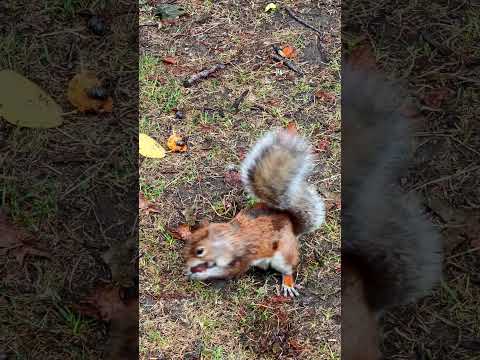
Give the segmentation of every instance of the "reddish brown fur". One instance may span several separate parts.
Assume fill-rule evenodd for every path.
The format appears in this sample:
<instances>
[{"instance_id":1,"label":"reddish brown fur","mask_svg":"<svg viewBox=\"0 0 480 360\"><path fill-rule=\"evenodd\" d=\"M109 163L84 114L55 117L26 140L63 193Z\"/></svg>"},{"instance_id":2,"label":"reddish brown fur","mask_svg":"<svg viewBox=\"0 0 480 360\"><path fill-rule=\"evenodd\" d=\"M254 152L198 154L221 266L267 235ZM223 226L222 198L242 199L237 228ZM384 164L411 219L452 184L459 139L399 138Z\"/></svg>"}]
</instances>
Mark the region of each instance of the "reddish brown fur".
<instances>
[{"instance_id":1,"label":"reddish brown fur","mask_svg":"<svg viewBox=\"0 0 480 360\"><path fill-rule=\"evenodd\" d=\"M265 209L265 213L252 215L248 209L240 211L236 217L228 223L205 224L193 232L187 242L185 250L186 261L196 258L196 250L200 245L206 249L206 253L202 258L206 261L215 260L209 257L211 247L211 238L229 238L234 252L231 256L233 261L228 277L232 277L245 273L251 265L252 261L259 259L272 257L277 252L281 252L286 262L294 268L298 263L298 242L293 230L292 221L287 213L272 210L270 213L267 208L260 206L255 209Z\"/></svg>"}]
</instances>

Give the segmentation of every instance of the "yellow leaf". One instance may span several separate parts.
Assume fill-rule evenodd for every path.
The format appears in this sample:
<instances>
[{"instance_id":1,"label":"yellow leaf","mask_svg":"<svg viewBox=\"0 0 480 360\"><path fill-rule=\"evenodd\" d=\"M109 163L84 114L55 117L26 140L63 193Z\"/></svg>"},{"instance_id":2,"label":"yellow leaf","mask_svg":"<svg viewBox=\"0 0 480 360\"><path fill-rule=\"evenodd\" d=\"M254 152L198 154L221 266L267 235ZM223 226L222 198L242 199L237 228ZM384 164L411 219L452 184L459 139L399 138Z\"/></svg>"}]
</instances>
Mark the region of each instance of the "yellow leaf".
<instances>
[{"instance_id":1,"label":"yellow leaf","mask_svg":"<svg viewBox=\"0 0 480 360\"><path fill-rule=\"evenodd\" d=\"M274 11L277 9L277 5L273 3L269 3L265 8L265 12Z\"/></svg>"},{"instance_id":2,"label":"yellow leaf","mask_svg":"<svg viewBox=\"0 0 480 360\"><path fill-rule=\"evenodd\" d=\"M62 124L62 110L58 104L46 93L38 86L23 76L11 70L2 70L0 73L0 116L9 122L17 126L32 128L48 128L57 127Z\"/></svg>"},{"instance_id":3,"label":"yellow leaf","mask_svg":"<svg viewBox=\"0 0 480 360\"><path fill-rule=\"evenodd\" d=\"M92 71L84 71L74 76L69 82L67 92L67 96L71 104L77 108L81 112L85 112L90 111L102 113L105 112L112 112L113 108L113 100L110 96L100 97L95 97L89 94L92 90L97 89L102 90L100 81Z\"/></svg>"},{"instance_id":4,"label":"yellow leaf","mask_svg":"<svg viewBox=\"0 0 480 360\"><path fill-rule=\"evenodd\" d=\"M156 141L152 138L146 134L140 133L139 136L139 153L143 156L149 158L161 158L165 157L166 153L165 149Z\"/></svg>"}]
</instances>

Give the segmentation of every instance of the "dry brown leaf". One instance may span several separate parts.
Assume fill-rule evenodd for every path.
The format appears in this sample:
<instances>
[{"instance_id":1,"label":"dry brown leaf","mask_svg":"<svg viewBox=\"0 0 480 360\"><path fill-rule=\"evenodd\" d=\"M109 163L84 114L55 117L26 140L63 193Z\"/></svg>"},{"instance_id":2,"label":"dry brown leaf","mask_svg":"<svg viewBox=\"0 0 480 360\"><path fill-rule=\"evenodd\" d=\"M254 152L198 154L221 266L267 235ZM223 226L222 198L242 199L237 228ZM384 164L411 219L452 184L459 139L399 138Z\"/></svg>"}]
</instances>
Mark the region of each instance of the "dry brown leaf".
<instances>
[{"instance_id":1,"label":"dry brown leaf","mask_svg":"<svg viewBox=\"0 0 480 360\"><path fill-rule=\"evenodd\" d=\"M327 140L329 139L323 139L319 141L316 147L316 151L319 152L323 152L327 151L330 144L331 143Z\"/></svg>"},{"instance_id":2,"label":"dry brown leaf","mask_svg":"<svg viewBox=\"0 0 480 360\"><path fill-rule=\"evenodd\" d=\"M139 210L143 211L148 214L152 212L155 213L160 213L160 208L148 201L142 193L139 193Z\"/></svg>"},{"instance_id":3,"label":"dry brown leaf","mask_svg":"<svg viewBox=\"0 0 480 360\"><path fill-rule=\"evenodd\" d=\"M177 64L177 60L173 57L165 57L162 59L163 63L171 65Z\"/></svg>"},{"instance_id":4,"label":"dry brown leaf","mask_svg":"<svg viewBox=\"0 0 480 360\"><path fill-rule=\"evenodd\" d=\"M173 133L168 139L167 141L167 145L170 150L174 152L186 152L187 150L187 144L184 138Z\"/></svg>"},{"instance_id":5,"label":"dry brown leaf","mask_svg":"<svg viewBox=\"0 0 480 360\"><path fill-rule=\"evenodd\" d=\"M32 243L33 239L24 232L18 229L8 221L5 213L0 208L0 247L2 250L1 254L9 252L14 255L19 263L23 265L24 260L27 255L50 258L50 256L47 252L36 249Z\"/></svg>"},{"instance_id":6,"label":"dry brown leaf","mask_svg":"<svg viewBox=\"0 0 480 360\"><path fill-rule=\"evenodd\" d=\"M423 99L425 104L430 107L435 109L440 108L444 101L452 94L452 90L449 89L445 87L440 88L434 89L426 94Z\"/></svg>"},{"instance_id":7,"label":"dry brown leaf","mask_svg":"<svg viewBox=\"0 0 480 360\"><path fill-rule=\"evenodd\" d=\"M295 57L296 56L296 52L294 48L292 46L288 45L281 49L280 55L286 58L290 58L290 59Z\"/></svg>"},{"instance_id":8,"label":"dry brown leaf","mask_svg":"<svg viewBox=\"0 0 480 360\"><path fill-rule=\"evenodd\" d=\"M86 112L91 111L100 113L113 111L113 99L109 96L96 98L88 94L94 89L102 87L101 82L92 71L83 71L72 78L68 84L67 95L69 102L81 112Z\"/></svg>"},{"instance_id":9,"label":"dry brown leaf","mask_svg":"<svg viewBox=\"0 0 480 360\"><path fill-rule=\"evenodd\" d=\"M318 100L327 102L331 102L335 101L335 95L331 93L323 91L324 90L318 90L315 94L315 96Z\"/></svg>"}]
</instances>

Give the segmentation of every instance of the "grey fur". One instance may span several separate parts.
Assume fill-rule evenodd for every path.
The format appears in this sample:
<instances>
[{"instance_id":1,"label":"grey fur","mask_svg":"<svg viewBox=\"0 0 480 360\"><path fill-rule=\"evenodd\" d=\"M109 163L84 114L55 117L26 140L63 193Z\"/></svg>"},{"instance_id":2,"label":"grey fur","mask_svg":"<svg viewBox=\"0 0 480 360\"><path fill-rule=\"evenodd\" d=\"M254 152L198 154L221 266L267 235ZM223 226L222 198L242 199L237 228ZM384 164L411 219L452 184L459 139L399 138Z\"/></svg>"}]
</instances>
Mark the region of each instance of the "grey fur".
<instances>
[{"instance_id":1,"label":"grey fur","mask_svg":"<svg viewBox=\"0 0 480 360\"><path fill-rule=\"evenodd\" d=\"M325 211L324 201L313 186L307 183L306 179L313 169L313 157L309 143L304 138L289 133L282 129L274 129L259 139L250 151L243 162L241 170L242 180L247 191L251 195L259 198L271 207L289 212L292 216L296 234L308 233L317 229L324 223ZM268 179L270 198L263 198L252 182L251 177L260 172L263 178ZM282 154L289 153L293 161L282 164L282 168L273 168L264 165L268 162L269 157L275 154ZM276 174L289 174L284 183L280 181L281 177Z\"/></svg>"},{"instance_id":2,"label":"grey fur","mask_svg":"<svg viewBox=\"0 0 480 360\"><path fill-rule=\"evenodd\" d=\"M407 196L402 192L397 184L402 171L408 167L411 137L408 119L399 110L401 104L400 100L405 98L400 89L377 75L354 71L349 68L344 68L342 77L342 256L347 256L359 263L365 272L368 301L372 308L379 311L389 307L415 301L428 294L441 279L442 255L441 239L438 233L422 212L420 202L415 195Z\"/></svg>"}]
</instances>

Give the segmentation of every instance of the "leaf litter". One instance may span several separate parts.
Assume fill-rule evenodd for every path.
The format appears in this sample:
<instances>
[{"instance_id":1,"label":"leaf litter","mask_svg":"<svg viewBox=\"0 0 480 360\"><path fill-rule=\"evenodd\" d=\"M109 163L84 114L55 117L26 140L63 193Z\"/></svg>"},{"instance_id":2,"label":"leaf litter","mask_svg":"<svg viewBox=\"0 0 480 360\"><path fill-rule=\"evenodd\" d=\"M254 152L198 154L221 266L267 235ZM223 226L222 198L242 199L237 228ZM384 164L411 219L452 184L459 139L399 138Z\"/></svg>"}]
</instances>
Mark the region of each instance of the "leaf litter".
<instances>
[{"instance_id":1,"label":"leaf litter","mask_svg":"<svg viewBox=\"0 0 480 360\"><path fill-rule=\"evenodd\" d=\"M35 256L48 258L52 258L47 252L36 248L34 243L35 241L32 236L17 228L9 222L5 213L1 208L0 211L0 256L10 252L14 256L20 264L23 264L26 256Z\"/></svg>"}]
</instances>

